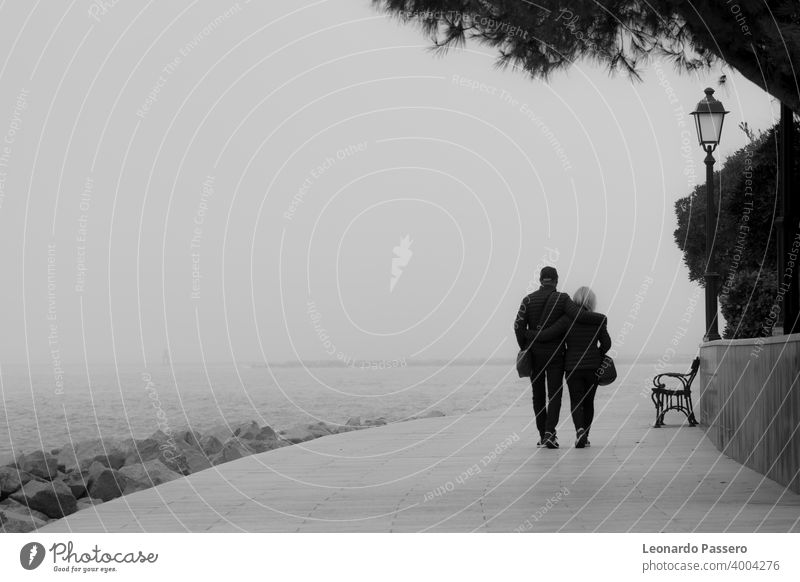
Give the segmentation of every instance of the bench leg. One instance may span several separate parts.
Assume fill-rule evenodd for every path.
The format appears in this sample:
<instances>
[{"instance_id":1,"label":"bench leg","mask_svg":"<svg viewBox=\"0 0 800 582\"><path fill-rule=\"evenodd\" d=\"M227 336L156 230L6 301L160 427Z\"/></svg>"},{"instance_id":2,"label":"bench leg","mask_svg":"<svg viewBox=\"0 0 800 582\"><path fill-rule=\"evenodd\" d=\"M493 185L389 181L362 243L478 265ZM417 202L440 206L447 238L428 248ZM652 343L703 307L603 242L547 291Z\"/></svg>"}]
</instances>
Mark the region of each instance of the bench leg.
<instances>
[{"instance_id":1,"label":"bench leg","mask_svg":"<svg viewBox=\"0 0 800 582\"><path fill-rule=\"evenodd\" d=\"M687 416L690 426L696 426L699 424L696 419L693 410L693 405L691 395L686 395L687 407L688 412Z\"/></svg>"},{"instance_id":2,"label":"bench leg","mask_svg":"<svg viewBox=\"0 0 800 582\"><path fill-rule=\"evenodd\" d=\"M654 424L654 428L660 428L663 424L663 395L654 393L651 393L651 400L653 401L656 411L656 419Z\"/></svg>"}]
</instances>

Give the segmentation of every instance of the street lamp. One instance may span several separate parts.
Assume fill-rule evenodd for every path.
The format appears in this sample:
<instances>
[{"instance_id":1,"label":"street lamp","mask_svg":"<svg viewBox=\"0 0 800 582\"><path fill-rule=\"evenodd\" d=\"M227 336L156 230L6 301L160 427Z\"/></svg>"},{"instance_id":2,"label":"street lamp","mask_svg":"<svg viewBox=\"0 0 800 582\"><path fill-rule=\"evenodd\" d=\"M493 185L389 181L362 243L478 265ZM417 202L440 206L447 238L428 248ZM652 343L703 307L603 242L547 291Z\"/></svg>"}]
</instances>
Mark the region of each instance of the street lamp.
<instances>
[{"instance_id":1,"label":"street lamp","mask_svg":"<svg viewBox=\"0 0 800 582\"><path fill-rule=\"evenodd\" d=\"M719 143L725 115L728 113L720 101L713 97L714 92L713 88L706 88L705 93L705 99L699 102L695 111L690 114L694 116L700 146L704 149L707 155L705 159L706 169L706 198L707 202L706 221L706 239L707 261L705 279L706 342L720 339L717 321L717 292L719 276L713 251L713 247L717 217L717 210L714 197L713 172L713 167L715 160L712 153Z\"/></svg>"}]
</instances>

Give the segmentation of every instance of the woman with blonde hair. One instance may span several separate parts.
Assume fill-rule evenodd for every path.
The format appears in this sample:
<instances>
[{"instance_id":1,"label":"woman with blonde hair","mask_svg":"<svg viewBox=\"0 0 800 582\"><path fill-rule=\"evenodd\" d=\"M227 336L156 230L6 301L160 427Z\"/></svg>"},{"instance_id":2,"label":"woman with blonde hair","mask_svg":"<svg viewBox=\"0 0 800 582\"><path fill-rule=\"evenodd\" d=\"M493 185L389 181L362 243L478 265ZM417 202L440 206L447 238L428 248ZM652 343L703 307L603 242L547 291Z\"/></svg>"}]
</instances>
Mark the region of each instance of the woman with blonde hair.
<instances>
[{"instance_id":1,"label":"woman with blonde hair","mask_svg":"<svg viewBox=\"0 0 800 582\"><path fill-rule=\"evenodd\" d=\"M576 447L581 448L590 444L588 438L594 415L594 400L598 383L596 372L601 365L604 356L611 346L611 340L607 330L607 321L604 316L602 323L598 325L575 322L571 325L566 336L565 373L569 391L573 422L576 430ZM592 312L596 310L596 295L589 287L583 286L576 291L572 300L583 309Z\"/></svg>"},{"instance_id":2,"label":"woman with blonde hair","mask_svg":"<svg viewBox=\"0 0 800 582\"><path fill-rule=\"evenodd\" d=\"M603 315L599 323L589 323L583 318L579 319L563 316L560 320L541 334L544 341L552 334L564 334L566 347L564 355L564 368L570 399L572 418L576 431L576 448L584 448L590 444L588 438L594 415L594 400L598 383L596 373L612 343L607 330L607 319ZM583 286L574 293L573 300L583 311L594 312L596 305L596 295L589 287Z\"/></svg>"}]
</instances>

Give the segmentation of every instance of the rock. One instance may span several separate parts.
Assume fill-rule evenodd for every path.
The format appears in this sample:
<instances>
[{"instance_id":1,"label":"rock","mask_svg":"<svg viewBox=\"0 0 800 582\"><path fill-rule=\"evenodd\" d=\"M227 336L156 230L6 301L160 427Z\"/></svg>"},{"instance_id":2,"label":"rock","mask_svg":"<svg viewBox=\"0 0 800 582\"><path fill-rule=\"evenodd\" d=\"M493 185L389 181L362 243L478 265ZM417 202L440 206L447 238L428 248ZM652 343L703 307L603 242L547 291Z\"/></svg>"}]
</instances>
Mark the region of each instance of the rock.
<instances>
[{"instance_id":1,"label":"rock","mask_svg":"<svg viewBox=\"0 0 800 582\"><path fill-rule=\"evenodd\" d=\"M316 438L315 434L310 431L306 425L296 425L288 429L281 431L278 433L281 438L289 443L296 444L308 441Z\"/></svg>"},{"instance_id":2,"label":"rock","mask_svg":"<svg viewBox=\"0 0 800 582\"><path fill-rule=\"evenodd\" d=\"M101 463L108 468L119 469L125 465L127 458L127 453L118 449L113 449L108 451L108 454L96 456L94 460Z\"/></svg>"},{"instance_id":3,"label":"rock","mask_svg":"<svg viewBox=\"0 0 800 582\"><path fill-rule=\"evenodd\" d=\"M41 512L51 518L60 518L75 512L77 508L77 503L69 488L63 483L57 480L48 483L32 480L10 496L14 500L25 505L30 508Z\"/></svg>"},{"instance_id":4,"label":"rock","mask_svg":"<svg viewBox=\"0 0 800 582\"><path fill-rule=\"evenodd\" d=\"M79 468L81 460L89 458L93 460L97 453L103 451L96 446L101 443L100 439L95 439L73 443L68 443L62 448L57 457L58 465L60 469L66 473Z\"/></svg>"},{"instance_id":5,"label":"rock","mask_svg":"<svg viewBox=\"0 0 800 582\"><path fill-rule=\"evenodd\" d=\"M107 501L122 496L123 492L130 493L145 488L142 484L137 483L114 469L104 467L99 472L93 475L90 469L90 477L88 491L90 497Z\"/></svg>"},{"instance_id":6,"label":"rock","mask_svg":"<svg viewBox=\"0 0 800 582\"><path fill-rule=\"evenodd\" d=\"M264 426L259 430L254 439L249 440L246 444L256 453L260 453L275 449L290 444L283 440L270 426Z\"/></svg>"},{"instance_id":7,"label":"rock","mask_svg":"<svg viewBox=\"0 0 800 582\"><path fill-rule=\"evenodd\" d=\"M254 453L261 453L265 452L286 446L290 446L291 443L280 439L274 439L270 440L254 440L248 442L248 447L252 449Z\"/></svg>"},{"instance_id":8,"label":"rock","mask_svg":"<svg viewBox=\"0 0 800 582\"><path fill-rule=\"evenodd\" d=\"M233 429L233 436L245 440L256 439L262 429L255 421L249 421L232 427Z\"/></svg>"},{"instance_id":9,"label":"rock","mask_svg":"<svg viewBox=\"0 0 800 582\"><path fill-rule=\"evenodd\" d=\"M235 438L228 439L224 444L222 450L211 458L211 462L213 465L217 465L228 462L253 454L253 450L243 443L234 437Z\"/></svg>"},{"instance_id":10,"label":"rock","mask_svg":"<svg viewBox=\"0 0 800 582\"><path fill-rule=\"evenodd\" d=\"M367 428L368 427L356 425L344 425L339 425L334 428L334 432L337 434L350 432Z\"/></svg>"},{"instance_id":11,"label":"rock","mask_svg":"<svg viewBox=\"0 0 800 582\"><path fill-rule=\"evenodd\" d=\"M28 454L20 455L16 462L17 466L23 471L44 479L50 480L56 477L58 470L58 463L57 458L47 452L39 450Z\"/></svg>"},{"instance_id":12,"label":"rock","mask_svg":"<svg viewBox=\"0 0 800 582\"><path fill-rule=\"evenodd\" d=\"M119 470L119 473L131 480L150 487L159 485L180 478L180 474L170 469L158 460L150 460L143 464L129 465Z\"/></svg>"},{"instance_id":13,"label":"rock","mask_svg":"<svg viewBox=\"0 0 800 582\"><path fill-rule=\"evenodd\" d=\"M259 431L254 438L254 440L277 440L278 436L276 432L269 426L263 426Z\"/></svg>"},{"instance_id":14,"label":"rock","mask_svg":"<svg viewBox=\"0 0 800 582\"><path fill-rule=\"evenodd\" d=\"M361 426L363 425L363 421L362 417L358 416L354 417L349 417L345 425L348 426Z\"/></svg>"},{"instance_id":15,"label":"rock","mask_svg":"<svg viewBox=\"0 0 800 582\"><path fill-rule=\"evenodd\" d=\"M185 462L190 474L210 468L212 464L207 454L201 451L193 449L187 449L182 452L185 459ZM220 451L223 445L220 442Z\"/></svg>"},{"instance_id":16,"label":"rock","mask_svg":"<svg viewBox=\"0 0 800 582\"><path fill-rule=\"evenodd\" d=\"M215 455L220 452L223 448L223 443L215 436L211 435L207 435L202 438L200 442L201 449L208 457Z\"/></svg>"},{"instance_id":17,"label":"rock","mask_svg":"<svg viewBox=\"0 0 800 582\"><path fill-rule=\"evenodd\" d=\"M299 424L278 433L280 438L295 444L336 433L336 429L323 422L303 425Z\"/></svg>"},{"instance_id":18,"label":"rock","mask_svg":"<svg viewBox=\"0 0 800 582\"><path fill-rule=\"evenodd\" d=\"M4 499L19 489L24 485L33 479L33 476L27 473L20 471L16 468L8 467L0 467L0 500Z\"/></svg>"},{"instance_id":19,"label":"rock","mask_svg":"<svg viewBox=\"0 0 800 582\"><path fill-rule=\"evenodd\" d=\"M160 442L164 442L172 440L173 442L175 439L175 434L168 434L163 431L159 429L147 438Z\"/></svg>"},{"instance_id":20,"label":"rock","mask_svg":"<svg viewBox=\"0 0 800 582\"><path fill-rule=\"evenodd\" d=\"M376 419L369 419L365 421L364 422L364 426L382 426L387 424L387 421L385 417L380 417Z\"/></svg>"},{"instance_id":21,"label":"rock","mask_svg":"<svg viewBox=\"0 0 800 582\"><path fill-rule=\"evenodd\" d=\"M184 444L193 449L201 450L200 442L203 437L202 433L189 429L175 432L175 438L179 443Z\"/></svg>"},{"instance_id":22,"label":"rock","mask_svg":"<svg viewBox=\"0 0 800 582\"><path fill-rule=\"evenodd\" d=\"M117 469L124 465L132 444L131 439L120 441L109 439L91 439L73 443L68 443L60 450L57 460L60 470L66 473L76 470L86 470L93 462L97 461L109 468Z\"/></svg>"},{"instance_id":23,"label":"rock","mask_svg":"<svg viewBox=\"0 0 800 582\"><path fill-rule=\"evenodd\" d=\"M10 498L0 502L0 510L12 513L27 515L28 514L37 519L45 522L51 520L48 516L41 512L26 506Z\"/></svg>"},{"instance_id":24,"label":"rock","mask_svg":"<svg viewBox=\"0 0 800 582\"><path fill-rule=\"evenodd\" d=\"M81 499L87 495L88 479L88 472L73 471L64 477L63 481L70 489L73 495L77 499Z\"/></svg>"},{"instance_id":25,"label":"rock","mask_svg":"<svg viewBox=\"0 0 800 582\"><path fill-rule=\"evenodd\" d=\"M38 519L29 513L20 513L10 512L0 509L0 532L11 533L24 533L32 531L46 524L46 521Z\"/></svg>"},{"instance_id":26,"label":"rock","mask_svg":"<svg viewBox=\"0 0 800 582\"><path fill-rule=\"evenodd\" d=\"M158 431L146 439L135 441L131 450L128 454L125 461L125 465L139 464L156 459L160 461L174 471L184 474L189 472L185 459L177 442L174 438L167 437L163 432Z\"/></svg>"},{"instance_id":27,"label":"rock","mask_svg":"<svg viewBox=\"0 0 800 582\"><path fill-rule=\"evenodd\" d=\"M98 461L94 461L88 468L85 472L86 479L87 485L90 485L94 479L100 475L107 467Z\"/></svg>"},{"instance_id":28,"label":"rock","mask_svg":"<svg viewBox=\"0 0 800 582\"><path fill-rule=\"evenodd\" d=\"M319 438L325 436L335 433L335 429L323 422L318 422L316 423L307 425L307 429L315 438Z\"/></svg>"},{"instance_id":29,"label":"rock","mask_svg":"<svg viewBox=\"0 0 800 582\"><path fill-rule=\"evenodd\" d=\"M204 437L214 437L222 443L228 440L233 434L234 427L233 427L224 423L217 424L203 431Z\"/></svg>"},{"instance_id":30,"label":"rock","mask_svg":"<svg viewBox=\"0 0 800 582\"><path fill-rule=\"evenodd\" d=\"M99 499L93 499L89 497L87 497L78 500L77 505L78 511L92 507L103 503L103 501Z\"/></svg>"},{"instance_id":31,"label":"rock","mask_svg":"<svg viewBox=\"0 0 800 582\"><path fill-rule=\"evenodd\" d=\"M417 418L421 419L430 418L442 417L446 415L442 412L438 410L432 410L423 415L418 416Z\"/></svg>"},{"instance_id":32,"label":"rock","mask_svg":"<svg viewBox=\"0 0 800 582\"><path fill-rule=\"evenodd\" d=\"M53 448L55 449L51 449L50 454L56 457L60 454L61 449L59 448Z\"/></svg>"}]
</instances>

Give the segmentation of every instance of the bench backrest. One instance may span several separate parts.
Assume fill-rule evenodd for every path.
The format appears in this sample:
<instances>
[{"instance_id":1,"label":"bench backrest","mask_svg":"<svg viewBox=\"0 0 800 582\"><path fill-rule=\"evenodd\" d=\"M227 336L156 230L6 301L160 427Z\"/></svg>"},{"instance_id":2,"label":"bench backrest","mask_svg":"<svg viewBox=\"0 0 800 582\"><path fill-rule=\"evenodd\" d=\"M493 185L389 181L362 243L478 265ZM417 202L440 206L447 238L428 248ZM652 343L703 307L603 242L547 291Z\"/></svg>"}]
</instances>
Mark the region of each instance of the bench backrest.
<instances>
[{"instance_id":1,"label":"bench backrest","mask_svg":"<svg viewBox=\"0 0 800 582\"><path fill-rule=\"evenodd\" d=\"M692 362L690 371L688 375L686 386L686 390L689 391L692 383L694 379L698 372L700 364L700 358L696 357Z\"/></svg>"}]
</instances>

